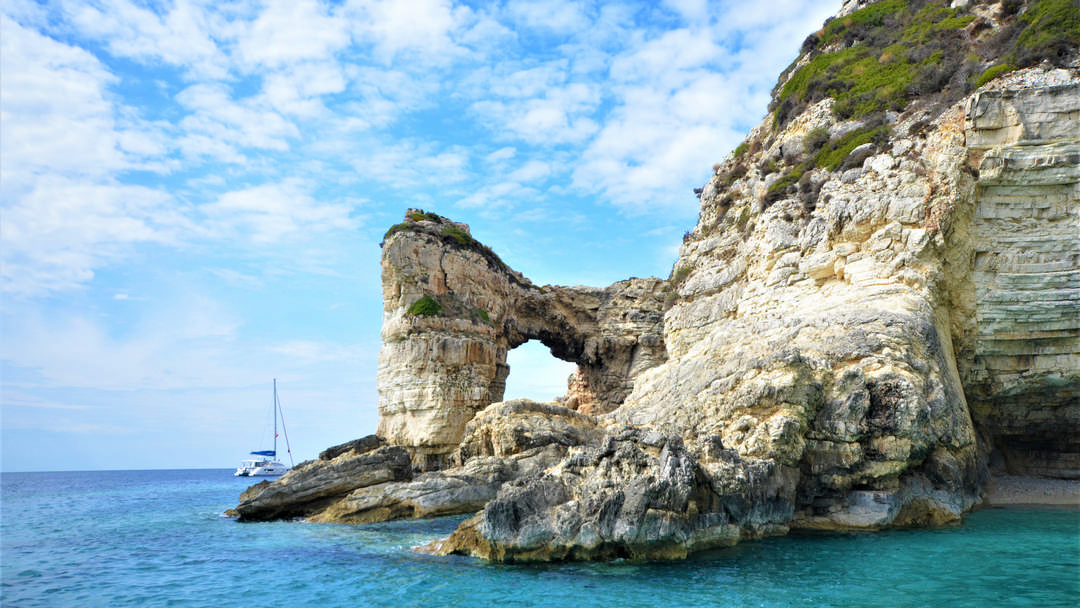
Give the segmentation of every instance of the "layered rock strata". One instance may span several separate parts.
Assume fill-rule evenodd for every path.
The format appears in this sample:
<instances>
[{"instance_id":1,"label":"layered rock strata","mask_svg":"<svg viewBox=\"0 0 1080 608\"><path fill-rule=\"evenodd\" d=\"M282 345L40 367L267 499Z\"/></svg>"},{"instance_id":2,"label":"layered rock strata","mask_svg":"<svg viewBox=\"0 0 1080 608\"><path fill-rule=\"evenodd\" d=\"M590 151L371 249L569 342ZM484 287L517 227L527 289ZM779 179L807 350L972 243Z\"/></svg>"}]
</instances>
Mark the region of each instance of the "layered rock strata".
<instances>
[{"instance_id":1,"label":"layered rock strata","mask_svg":"<svg viewBox=\"0 0 1080 608\"><path fill-rule=\"evenodd\" d=\"M412 469L409 454L404 448L386 445L385 441L375 436L329 449L322 454L327 457L301 463L274 481L264 481L249 488L240 496L240 503L235 510L241 521L254 521L311 517L334 505L355 489L391 482L412 479Z\"/></svg>"},{"instance_id":2,"label":"layered rock strata","mask_svg":"<svg viewBox=\"0 0 1080 608\"><path fill-rule=\"evenodd\" d=\"M974 286L974 345L960 365L976 422L987 433L1011 473L1080 479L1080 201L1080 86L1073 84L1034 88L994 90L978 93L969 106L966 136L971 162L979 172L975 211L968 229L974 261L971 281Z\"/></svg>"}]
</instances>

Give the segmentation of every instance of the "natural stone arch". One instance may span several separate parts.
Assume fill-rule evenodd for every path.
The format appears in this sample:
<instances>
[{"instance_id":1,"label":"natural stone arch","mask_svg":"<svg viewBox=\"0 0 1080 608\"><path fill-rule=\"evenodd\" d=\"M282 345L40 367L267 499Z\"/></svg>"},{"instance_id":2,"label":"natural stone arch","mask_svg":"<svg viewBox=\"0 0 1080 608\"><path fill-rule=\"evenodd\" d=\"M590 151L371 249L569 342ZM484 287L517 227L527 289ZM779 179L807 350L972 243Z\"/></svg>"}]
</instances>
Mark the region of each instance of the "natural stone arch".
<instances>
[{"instance_id":1,"label":"natural stone arch","mask_svg":"<svg viewBox=\"0 0 1080 608\"><path fill-rule=\"evenodd\" d=\"M408 210L405 221L389 229L383 244L382 265L384 315L378 379L380 419L378 433L397 445L409 447L416 465L426 470L443 466L461 439L466 423L479 411L503 398L508 371L506 352L534 338L547 346L555 357L578 364L578 381L594 398L587 401L590 413L610 412L625 400L638 373L663 361L666 356L662 334L664 298L667 282L657 278L631 279L603 288L586 287L536 286L503 263L495 253L471 237L468 226L419 210Z\"/></svg>"}]
</instances>

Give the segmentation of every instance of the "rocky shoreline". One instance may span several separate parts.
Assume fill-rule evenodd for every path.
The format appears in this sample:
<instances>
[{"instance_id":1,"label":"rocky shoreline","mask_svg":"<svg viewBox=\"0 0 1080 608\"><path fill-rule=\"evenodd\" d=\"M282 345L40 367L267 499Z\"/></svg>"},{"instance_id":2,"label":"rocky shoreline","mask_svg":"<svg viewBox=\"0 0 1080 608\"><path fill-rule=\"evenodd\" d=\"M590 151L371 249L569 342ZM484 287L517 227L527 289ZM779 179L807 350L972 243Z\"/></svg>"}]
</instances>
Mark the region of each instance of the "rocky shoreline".
<instances>
[{"instance_id":1,"label":"rocky shoreline","mask_svg":"<svg viewBox=\"0 0 1080 608\"><path fill-rule=\"evenodd\" d=\"M1042 478L1030 476L1001 475L992 477L986 489L986 495L982 507L1011 507L1030 506L1080 509L1080 480Z\"/></svg>"},{"instance_id":2,"label":"rocky shoreline","mask_svg":"<svg viewBox=\"0 0 1080 608\"><path fill-rule=\"evenodd\" d=\"M867 530L954 524L975 508L1015 505L1077 506L1080 501L1080 147L1080 41L1002 76L1003 52L1042 26L1051 5L1080 18L1080 7L1057 0L955 3L846 1L840 16L805 41L802 56L780 77L769 114L722 163L702 190L699 223L685 235L670 278L633 278L602 288L535 285L471 236L469 226L416 208L387 231L382 246L383 327L378 376L379 435L336 447L269 484L249 488L237 509L241 521L301 517L317 522L362 523L401 518L473 513L438 549L500 562L581 559L666 559L791 530ZM504 400L508 350L535 339L578 367L565 398L554 404ZM872 74L884 80L912 77L892 88L863 90L857 81ZM999 76L976 85L979 70Z\"/></svg>"}]
</instances>

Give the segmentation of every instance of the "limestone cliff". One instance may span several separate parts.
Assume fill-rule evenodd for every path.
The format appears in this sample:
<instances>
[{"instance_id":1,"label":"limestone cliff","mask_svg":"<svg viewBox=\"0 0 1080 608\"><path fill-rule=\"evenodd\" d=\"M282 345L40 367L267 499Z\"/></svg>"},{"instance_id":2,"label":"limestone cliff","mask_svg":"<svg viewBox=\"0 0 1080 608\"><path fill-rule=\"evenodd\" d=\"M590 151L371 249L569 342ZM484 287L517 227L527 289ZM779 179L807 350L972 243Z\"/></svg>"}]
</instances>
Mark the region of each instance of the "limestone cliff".
<instances>
[{"instance_id":1,"label":"limestone cliff","mask_svg":"<svg viewBox=\"0 0 1080 608\"><path fill-rule=\"evenodd\" d=\"M351 521L483 509L437 549L499 560L666 558L796 528L867 529L953 522L980 502L989 468L1080 480L1080 8L1069 0L954 2L848 0L838 16L804 41L801 55L780 78L768 116L722 164L701 191L701 213L668 279L630 279L605 288L534 286L470 236L467 226L415 209L388 232L383 248L384 328L379 372L380 436L411 456L415 478L350 489L348 499L319 500L319 521ZM568 399L558 404L500 403L507 374L506 352L530 339L540 339L558 357L578 363ZM258 519L262 494L268 513L284 512L273 484L246 498L246 517Z\"/></svg>"},{"instance_id":2,"label":"limestone cliff","mask_svg":"<svg viewBox=\"0 0 1080 608\"><path fill-rule=\"evenodd\" d=\"M846 2L840 16L805 41L802 56L780 77L770 114L702 187L700 222L685 240L669 281L673 296L663 318L667 360L639 374L622 405L601 420L613 434L624 428L650 428L680 437L697 467L688 479L705 479L715 499L740 479L738 496L765 511L723 508L724 500L665 502L661 459L618 474L612 466L551 468L541 480L514 483L442 548L504 560L623 555L660 556L794 527L860 529L953 522L979 502L989 461L1015 472L1076 478L1080 416L1080 211L1078 192L1080 84L1076 61L1080 32L1074 24L1065 34L1048 24L1077 23L1079 8L1067 2L974 3L896 2ZM615 505L591 525L582 505ZM546 501L535 500L528 483L548 488ZM595 448L572 448L568 464ZM1010 72L1012 60L1040 66ZM652 505L644 510L618 507L630 503ZM691 481L679 495L699 492Z\"/></svg>"},{"instance_id":3,"label":"limestone cliff","mask_svg":"<svg viewBox=\"0 0 1080 608\"><path fill-rule=\"evenodd\" d=\"M960 371L974 419L1011 472L1080 479L1080 219L1077 187L1080 180L1080 89L1061 72L1056 80L1048 74L1036 74L1046 86L981 91L970 102L966 131L969 160L978 172L974 212L958 222L951 242L973 259L954 280L958 299L973 300L974 315L961 318L957 334Z\"/></svg>"}]
</instances>

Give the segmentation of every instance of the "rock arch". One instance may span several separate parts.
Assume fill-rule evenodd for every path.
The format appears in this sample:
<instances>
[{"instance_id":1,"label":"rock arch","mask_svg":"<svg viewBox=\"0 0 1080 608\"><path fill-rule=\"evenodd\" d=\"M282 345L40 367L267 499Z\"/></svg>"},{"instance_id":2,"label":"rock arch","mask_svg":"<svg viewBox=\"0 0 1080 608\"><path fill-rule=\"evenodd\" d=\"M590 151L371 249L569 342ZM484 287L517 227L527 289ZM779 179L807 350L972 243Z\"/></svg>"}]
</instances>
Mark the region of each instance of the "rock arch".
<instances>
[{"instance_id":1,"label":"rock arch","mask_svg":"<svg viewBox=\"0 0 1080 608\"><path fill-rule=\"evenodd\" d=\"M664 361L663 314L667 282L657 278L629 279L604 288L549 286L538 287L503 263L494 252L471 237L469 226L411 208L402 223L391 228L384 239L381 263L384 305L382 338L377 381L379 393L379 435L410 450L415 465L425 470L443 467L460 442L466 423L490 404L502 400L509 371L506 352L534 338L549 348L555 357L578 364L574 394L567 404L590 413L605 413L618 407L629 393L637 374Z\"/></svg>"}]
</instances>

